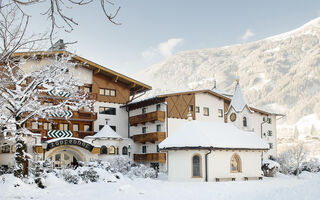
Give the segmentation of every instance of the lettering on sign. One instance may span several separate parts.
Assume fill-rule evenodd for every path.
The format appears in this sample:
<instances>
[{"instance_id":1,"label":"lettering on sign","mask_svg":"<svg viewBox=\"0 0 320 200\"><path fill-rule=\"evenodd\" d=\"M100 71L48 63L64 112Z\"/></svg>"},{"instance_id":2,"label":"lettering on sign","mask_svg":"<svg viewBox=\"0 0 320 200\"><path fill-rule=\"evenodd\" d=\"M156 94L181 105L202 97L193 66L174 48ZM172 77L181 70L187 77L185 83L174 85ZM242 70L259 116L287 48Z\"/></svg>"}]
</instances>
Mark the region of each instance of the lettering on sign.
<instances>
[{"instance_id":1,"label":"lettering on sign","mask_svg":"<svg viewBox=\"0 0 320 200\"><path fill-rule=\"evenodd\" d=\"M89 151L92 151L93 147L93 145L91 145L91 144L84 141L73 139L62 139L57 141L51 142L49 142L46 150L49 150L59 146L66 145L73 145L81 147Z\"/></svg>"}]
</instances>

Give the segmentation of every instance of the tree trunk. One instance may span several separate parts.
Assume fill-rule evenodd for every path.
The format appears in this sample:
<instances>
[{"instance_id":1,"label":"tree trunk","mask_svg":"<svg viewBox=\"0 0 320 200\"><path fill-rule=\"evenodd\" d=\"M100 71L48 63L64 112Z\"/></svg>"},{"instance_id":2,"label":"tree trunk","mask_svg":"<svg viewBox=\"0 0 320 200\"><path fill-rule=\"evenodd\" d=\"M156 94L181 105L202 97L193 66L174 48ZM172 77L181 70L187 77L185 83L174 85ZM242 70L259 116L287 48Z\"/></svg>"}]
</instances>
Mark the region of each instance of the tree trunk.
<instances>
[{"instance_id":1,"label":"tree trunk","mask_svg":"<svg viewBox=\"0 0 320 200\"><path fill-rule=\"evenodd\" d=\"M23 139L19 134L17 137L16 135L15 156L15 160L14 175L15 177L22 178L24 177L24 174L26 170L25 168L24 170L25 166L25 162L28 160L25 158L24 149L24 143Z\"/></svg>"}]
</instances>

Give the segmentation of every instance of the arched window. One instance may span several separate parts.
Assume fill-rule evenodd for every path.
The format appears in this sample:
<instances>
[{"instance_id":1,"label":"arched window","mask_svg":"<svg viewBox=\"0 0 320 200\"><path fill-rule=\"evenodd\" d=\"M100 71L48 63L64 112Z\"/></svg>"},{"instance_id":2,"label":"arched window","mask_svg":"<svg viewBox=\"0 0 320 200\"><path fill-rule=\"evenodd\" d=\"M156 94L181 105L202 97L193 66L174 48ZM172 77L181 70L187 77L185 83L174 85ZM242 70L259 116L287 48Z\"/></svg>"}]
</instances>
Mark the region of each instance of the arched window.
<instances>
[{"instance_id":1,"label":"arched window","mask_svg":"<svg viewBox=\"0 0 320 200\"><path fill-rule=\"evenodd\" d=\"M238 154L233 154L231 158L230 165L230 171L233 173L237 173L241 172L241 160Z\"/></svg>"},{"instance_id":2,"label":"arched window","mask_svg":"<svg viewBox=\"0 0 320 200\"><path fill-rule=\"evenodd\" d=\"M247 118L245 117L243 117L243 127L247 127Z\"/></svg>"},{"instance_id":3,"label":"arched window","mask_svg":"<svg viewBox=\"0 0 320 200\"><path fill-rule=\"evenodd\" d=\"M108 152L108 148L107 147L103 145L104 146L101 146L100 150L100 154L107 154Z\"/></svg>"},{"instance_id":4,"label":"arched window","mask_svg":"<svg viewBox=\"0 0 320 200\"><path fill-rule=\"evenodd\" d=\"M128 155L128 149L125 145L122 149L122 155Z\"/></svg>"},{"instance_id":5,"label":"arched window","mask_svg":"<svg viewBox=\"0 0 320 200\"><path fill-rule=\"evenodd\" d=\"M109 154L115 154L115 147L114 146L110 146L109 149Z\"/></svg>"},{"instance_id":6,"label":"arched window","mask_svg":"<svg viewBox=\"0 0 320 200\"><path fill-rule=\"evenodd\" d=\"M192 158L192 177L201 177L201 159L200 155L194 155Z\"/></svg>"}]
</instances>

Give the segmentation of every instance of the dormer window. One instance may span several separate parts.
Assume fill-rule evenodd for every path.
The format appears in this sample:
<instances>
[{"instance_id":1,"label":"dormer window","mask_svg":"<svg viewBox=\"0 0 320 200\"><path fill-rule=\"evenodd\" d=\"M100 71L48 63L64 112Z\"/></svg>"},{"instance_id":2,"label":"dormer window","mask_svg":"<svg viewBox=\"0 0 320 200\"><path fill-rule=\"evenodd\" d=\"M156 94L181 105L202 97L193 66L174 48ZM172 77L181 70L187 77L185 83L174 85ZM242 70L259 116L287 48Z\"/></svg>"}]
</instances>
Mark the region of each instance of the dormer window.
<instances>
[{"instance_id":1,"label":"dormer window","mask_svg":"<svg viewBox=\"0 0 320 200\"><path fill-rule=\"evenodd\" d=\"M247 118L245 117L243 117L243 127L247 127Z\"/></svg>"}]
</instances>

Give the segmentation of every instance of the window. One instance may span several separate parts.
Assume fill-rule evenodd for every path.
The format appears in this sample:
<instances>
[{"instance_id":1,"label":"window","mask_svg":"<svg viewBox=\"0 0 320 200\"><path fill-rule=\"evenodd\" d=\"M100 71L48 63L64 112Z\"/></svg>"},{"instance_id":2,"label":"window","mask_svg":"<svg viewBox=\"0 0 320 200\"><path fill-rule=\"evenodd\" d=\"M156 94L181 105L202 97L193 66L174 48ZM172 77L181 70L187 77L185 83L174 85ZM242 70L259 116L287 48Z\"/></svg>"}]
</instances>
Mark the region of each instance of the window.
<instances>
[{"instance_id":1,"label":"window","mask_svg":"<svg viewBox=\"0 0 320 200\"><path fill-rule=\"evenodd\" d=\"M158 124L156 127L157 132L160 132L161 130L161 124Z\"/></svg>"},{"instance_id":2,"label":"window","mask_svg":"<svg viewBox=\"0 0 320 200\"><path fill-rule=\"evenodd\" d=\"M55 161L61 161L61 154L56 154L55 157Z\"/></svg>"},{"instance_id":3,"label":"window","mask_svg":"<svg viewBox=\"0 0 320 200\"><path fill-rule=\"evenodd\" d=\"M265 117L263 117L263 122L266 122L267 120L267 118Z\"/></svg>"},{"instance_id":4,"label":"window","mask_svg":"<svg viewBox=\"0 0 320 200\"><path fill-rule=\"evenodd\" d=\"M272 136L272 131L270 129L268 132L268 136Z\"/></svg>"},{"instance_id":5,"label":"window","mask_svg":"<svg viewBox=\"0 0 320 200\"><path fill-rule=\"evenodd\" d=\"M161 108L161 104L157 104L156 106L156 110L159 111Z\"/></svg>"},{"instance_id":6,"label":"window","mask_svg":"<svg viewBox=\"0 0 320 200\"><path fill-rule=\"evenodd\" d=\"M247 118L245 117L243 117L243 127L247 127Z\"/></svg>"},{"instance_id":7,"label":"window","mask_svg":"<svg viewBox=\"0 0 320 200\"><path fill-rule=\"evenodd\" d=\"M88 124L84 125L84 131L91 131L92 129L91 130L91 125L86 125Z\"/></svg>"},{"instance_id":8,"label":"window","mask_svg":"<svg viewBox=\"0 0 320 200\"><path fill-rule=\"evenodd\" d=\"M147 128L148 127L142 127L142 133L146 133L147 131L146 132Z\"/></svg>"},{"instance_id":9,"label":"window","mask_svg":"<svg viewBox=\"0 0 320 200\"><path fill-rule=\"evenodd\" d=\"M193 105L189 105L189 111L192 112L193 112Z\"/></svg>"},{"instance_id":10,"label":"window","mask_svg":"<svg viewBox=\"0 0 320 200\"><path fill-rule=\"evenodd\" d=\"M223 109L218 109L218 117L223 117Z\"/></svg>"},{"instance_id":11,"label":"window","mask_svg":"<svg viewBox=\"0 0 320 200\"><path fill-rule=\"evenodd\" d=\"M142 146L142 153L147 153L147 147L146 146Z\"/></svg>"},{"instance_id":12,"label":"window","mask_svg":"<svg viewBox=\"0 0 320 200\"><path fill-rule=\"evenodd\" d=\"M122 149L122 155L128 155L128 149L125 145Z\"/></svg>"},{"instance_id":13,"label":"window","mask_svg":"<svg viewBox=\"0 0 320 200\"><path fill-rule=\"evenodd\" d=\"M116 115L116 108L108 107L99 107L99 114L105 114L112 115Z\"/></svg>"},{"instance_id":14,"label":"window","mask_svg":"<svg viewBox=\"0 0 320 200\"><path fill-rule=\"evenodd\" d=\"M200 113L200 107L198 106L195 107L195 112L198 113Z\"/></svg>"},{"instance_id":15,"label":"window","mask_svg":"<svg viewBox=\"0 0 320 200\"><path fill-rule=\"evenodd\" d=\"M99 90L99 94L103 96L116 96L116 90L112 89L106 89L100 88Z\"/></svg>"},{"instance_id":16,"label":"window","mask_svg":"<svg viewBox=\"0 0 320 200\"><path fill-rule=\"evenodd\" d=\"M109 154L115 154L115 147L114 146L110 146L109 149Z\"/></svg>"},{"instance_id":17,"label":"window","mask_svg":"<svg viewBox=\"0 0 320 200\"><path fill-rule=\"evenodd\" d=\"M231 158L230 165L231 170L229 170L233 173L237 173L241 172L241 160L238 154L233 154Z\"/></svg>"},{"instance_id":18,"label":"window","mask_svg":"<svg viewBox=\"0 0 320 200\"><path fill-rule=\"evenodd\" d=\"M6 143L4 143L1 148L1 153L10 153L10 145Z\"/></svg>"},{"instance_id":19,"label":"window","mask_svg":"<svg viewBox=\"0 0 320 200\"><path fill-rule=\"evenodd\" d=\"M84 92L87 93L91 93L92 92L92 88L90 87L84 87Z\"/></svg>"},{"instance_id":20,"label":"window","mask_svg":"<svg viewBox=\"0 0 320 200\"><path fill-rule=\"evenodd\" d=\"M32 122L31 125L32 127L30 128L34 129L38 129L39 127L38 126L38 122Z\"/></svg>"},{"instance_id":21,"label":"window","mask_svg":"<svg viewBox=\"0 0 320 200\"><path fill-rule=\"evenodd\" d=\"M273 143L269 143L269 149L273 149Z\"/></svg>"},{"instance_id":22,"label":"window","mask_svg":"<svg viewBox=\"0 0 320 200\"><path fill-rule=\"evenodd\" d=\"M62 124L64 123L60 124L59 125L59 130L64 131L70 130L69 129L69 125L67 124Z\"/></svg>"},{"instance_id":23,"label":"window","mask_svg":"<svg viewBox=\"0 0 320 200\"><path fill-rule=\"evenodd\" d=\"M142 108L142 114L145 114L147 110L147 108Z\"/></svg>"},{"instance_id":24,"label":"window","mask_svg":"<svg viewBox=\"0 0 320 200\"><path fill-rule=\"evenodd\" d=\"M108 154L108 148L104 145L102 146L101 146L100 150L100 154Z\"/></svg>"},{"instance_id":25,"label":"window","mask_svg":"<svg viewBox=\"0 0 320 200\"><path fill-rule=\"evenodd\" d=\"M270 125L272 122L271 118L268 118L267 120Z\"/></svg>"},{"instance_id":26,"label":"window","mask_svg":"<svg viewBox=\"0 0 320 200\"><path fill-rule=\"evenodd\" d=\"M43 129L46 130L52 130L52 124L47 122L44 122L43 125Z\"/></svg>"},{"instance_id":27,"label":"window","mask_svg":"<svg viewBox=\"0 0 320 200\"><path fill-rule=\"evenodd\" d=\"M204 113L202 114L205 116L209 116L209 108L208 107L204 107L203 110Z\"/></svg>"},{"instance_id":28,"label":"window","mask_svg":"<svg viewBox=\"0 0 320 200\"><path fill-rule=\"evenodd\" d=\"M114 130L116 133L116 126L110 126L110 128Z\"/></svg>"},{"instance_id":29,"label":"window","mask_svg":"<svg viewBox=\"0 0 320 200\"><path fill-rule=\"evenodd\" d=\"M157 152L160 152L159 145L157 145Z\"/></svg>"},{"instance_id":30,"label":"window","mask_svg":"<svg viewBox=\"0 0 320 200\"><path fill-rule=\"evenodd\" d=\"M201 177L201 159L199 155L194 155L192 158L192 177Z\"/></svg>"},{"instance_id":31,"label":"window","mask_svg":"<svg viewBox=\"0 0 320 200\"><path fill-rule=\"evenodd\" d=\"M73 131L79 131L79 124L73 124Z\"/></svg>"}]
</instances>

